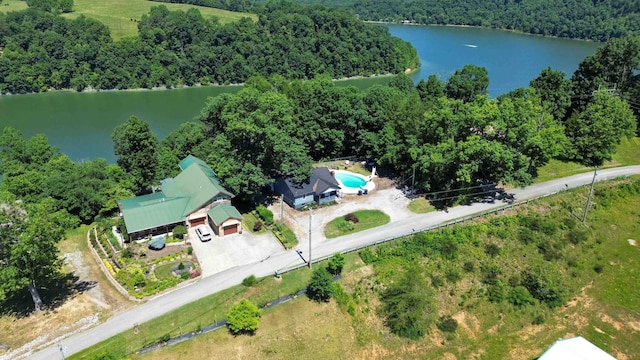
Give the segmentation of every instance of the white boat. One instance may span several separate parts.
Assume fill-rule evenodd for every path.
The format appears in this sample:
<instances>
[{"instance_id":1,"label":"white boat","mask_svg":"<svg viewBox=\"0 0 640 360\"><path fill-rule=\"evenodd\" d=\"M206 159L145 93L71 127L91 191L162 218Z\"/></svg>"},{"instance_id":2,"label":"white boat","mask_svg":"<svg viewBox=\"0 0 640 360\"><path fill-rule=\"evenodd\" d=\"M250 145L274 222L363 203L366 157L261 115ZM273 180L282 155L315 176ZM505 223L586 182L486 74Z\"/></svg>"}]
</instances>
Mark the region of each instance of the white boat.
<instances>
[{"instance_id":1,"label":"white boat","mask_svg":"<svg viewBox=\"0 0 640 360\"><path fill-rule=\"evenodd\" d=\"M479 47L478 46L474 44L465 44L466 47L475 48Z\"/></svg>"}]
</instances>

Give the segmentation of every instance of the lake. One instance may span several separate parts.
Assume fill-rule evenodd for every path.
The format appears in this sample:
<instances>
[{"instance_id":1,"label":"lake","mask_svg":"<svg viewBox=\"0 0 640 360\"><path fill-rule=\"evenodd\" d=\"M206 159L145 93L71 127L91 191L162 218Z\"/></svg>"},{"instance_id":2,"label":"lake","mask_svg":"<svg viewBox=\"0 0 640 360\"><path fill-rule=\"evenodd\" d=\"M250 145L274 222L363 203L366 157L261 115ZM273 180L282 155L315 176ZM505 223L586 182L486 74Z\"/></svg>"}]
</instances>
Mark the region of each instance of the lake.
<instances>
[{"instance_id":1,"label":"lake","mask_svg":"<svg viewBox=\"0 0 640 360\"><path fill-rule=\"evenodd\" d=\"M115 126L125 122L132 114L146 121L161 140L181 123L192 120L204 106L207 98L226 92L237 92L242 88L238 86L222 86L218 87L200 87L166 90L114 91L79 93L68 91L39 94L11 96L0 96L0 127L12 126L21 130L26 138L43 132L52 144L75 161L79 161L101 157L114 163L113 145L110 137ZM585 57L594 53L599 44L581 41L539 37L496 30L456 27L388 25L391 34L410 42L417 48L423 66L411 75L415 82L434 74L444 79L467 64L475 64L487 68L490 80L489 93L494 97L519 87L525 87L547 66L564 71L569 77ZM337 82L340 86L354 85L362 89L377 84L386 84L389 80L388 76L379 78L346 80Z\"/></svg>"}]
</instances>

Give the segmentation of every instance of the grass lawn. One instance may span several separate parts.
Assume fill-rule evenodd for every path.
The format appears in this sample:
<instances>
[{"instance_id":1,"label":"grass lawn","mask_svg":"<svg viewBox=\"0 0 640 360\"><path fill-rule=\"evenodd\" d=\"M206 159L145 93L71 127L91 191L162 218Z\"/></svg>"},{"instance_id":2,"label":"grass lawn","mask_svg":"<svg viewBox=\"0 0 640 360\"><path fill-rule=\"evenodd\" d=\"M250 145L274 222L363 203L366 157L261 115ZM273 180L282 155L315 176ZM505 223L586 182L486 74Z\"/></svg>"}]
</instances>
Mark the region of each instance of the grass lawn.
<instances>
[{"instance_id":1,"label":"grass lawn","mask_svg":"<svg viewBox=\"0 0 640 360\"><path fill-rule=\"evenodd\" d=\"M107 340L68 358L69 359L85 359L104 354L109 354L119 357L132 356L137 359L142 357L133 354L146 344L156 343L162 336L168 334L172 337L195 330L225 318L229 307L245 297L259 305L263 305L270 301L286 295L294 293L306 287L312 272L306 267L295 271L283 274L278 280L270 276L258 279L255 286L249 288L239 285L209 296L164 315L149 322L140 325L138 334L134 334L133 329L117 335ZM353 270L363 265L356 253L346 256L345 270L349 269ZM207 339L227 336L228 332L222 330L201 336L188 343L192 344ZM154 359L162 353L155 351L145 357ZM304 303L312 303L304 296L297 302ZM178 346L174 346L171 350L184 351ZM208 356L200 357L196 356L192 358L211 358ZM285 306L280 306L273 309L288 308ZM267 310L265 316L270 313L275 310ZM295 315L303 318L304 313Z\"/></svg>"},{"instance_id":2,"label":"grass lawn","mask_svg":"<svg viewBox=\"0 0 640 360\"><path fill-rule=\"evenodd\" d=\"M434 211L435 211L435 209L426 198L420 197L419 197L410 201L409 206L408 204L408 209L414 213L420 214L427 213Z\"/></svg>"},{"instance_id":3,"label":"grass lawn","mask_svg":"<svg viewBox=\"0 0 640 360\"><path fill-rule=\"evenodd\" d=\"M592 172L593 168L587 167L574 162L565 162L553 159L548 164L538 169L538 176L534 179L534 183L538 183L586 172ZM607 168L640 164L640 138L634 137L632 138L626 138L622 139L621 144L617 147L617 151L613 156L611 161L605 162L602 168Z\"/></svg>"},{"instance_id":4,"label":"grass lawn","mask_svg":"<svg viewBox=\"0 0 640 360\"><path fill-rule=\"evenodd\" d=\"M273 227L273 232L276 237L280 240L287 249L291 249L298 245L298 240L294 232L284 223L281 224L277 223Z\"/></svg>"},{"instance_id":5,"label":"grass lawn","mask_svg":"<svg viewBox=\"0 0 640 360\"><path fill-rule=\"evenodd\" d=\"M354 224L345 220L343 215L329 222L325 227L324 234L328 239L362 231L389 223L390 219L389 215L379 210L359 210L354 213L360 221Z\"/></svg>"},{"instance_id":6,"label":"grass lawn","mask_svg":"<svg viewBox=\"0 0 640 360\"><path fill-rule=\"evenodd\" d=\"M165 6L170 10L180 10L185 11L193 7L198 8L205 18L217 17L221 23L226 23L236 21L243 17L250 17L255 20L258 18L253 14L233 12L218 9L182 4L162 3L144 0L105 0L101 1L91 0L74 0L74 12L62 15L68 19L72 19L83 15L97 20L110 28L112 37L117 40L127 37L137 36L138 32L137 25L143 14L147 14L152 7L161 5ZM23 1L11 0L4 0L10 4L9 8L14 8L18 9L18 5L12 3L24 3ZM5 11L4 1L0 8Z\"/></svg>"},{"instance_id":7,"label":"grass lawn","mask_svg":"<svg viewBox=\"0 0 640 360\"><path fill-rule=\"evenodd\" d=\"M261 234L267 232L267 228L263 225L259 231L254 231L254 225L260 220L252 213L254 212L249 212L241 214L243 218L242 221L243 227L249 231L254 234Z\"/></svg>"},{"instance_id":8,"label":"grass lawn","mask_svg":"<svg viewBox=\"0 0 640 360\"><path fill-rule=\"evenodd\" d=\"M22 0L3 0L1 4L0 5L0 12L9 13L7 12L15 11L19 11L28 8L26 1Z\"/></svg>"}]
</instances>

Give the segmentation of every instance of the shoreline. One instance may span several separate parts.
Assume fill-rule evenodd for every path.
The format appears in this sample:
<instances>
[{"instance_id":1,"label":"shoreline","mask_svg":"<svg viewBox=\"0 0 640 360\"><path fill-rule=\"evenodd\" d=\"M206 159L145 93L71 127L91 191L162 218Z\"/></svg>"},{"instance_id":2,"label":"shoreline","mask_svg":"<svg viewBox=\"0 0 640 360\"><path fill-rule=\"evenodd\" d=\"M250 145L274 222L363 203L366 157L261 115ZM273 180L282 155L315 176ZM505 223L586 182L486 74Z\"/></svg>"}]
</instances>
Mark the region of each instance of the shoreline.
<instances>
[{"instance_id":1,"label":"shoreline","mask_svg":"<svg viewBox=\"0 0 640 360\"><path fill-rule=\"evenodd\" d=\"M503 31L512 33L516 34L548 38L560 39L576 41L581 41L595 43L601 43L601 42L589 39L574 38L568 37L563 37L552 35L547 35L528 33L523 31L512 29L478 26L474 25L452 24L437 24L415 23L408 23L388 21L379 21L363 20L363 22L367 23L389 25L417 26L451 27L456 28L486 29L489 30Z\"/></svg>"},{"instance_id":2,"label":"shoreline","mask_svg":"<svg viewBox=\"0 0 640 360\"><path fill-rule=\"evenodd\" d=\"M180 85L172 87L163 86L148 88L115 89L97 89L90 87L77 92L74 88L58 89L48 89L47 91L26 93L22 94L18 93L4 93L0 94L0 98L7 96L18 96L33 95L66 92L85 93L116 92L133 92L156 91L163 91L194 88L209 87L241 87L245 85L245 81L241 83L225 84L211 84L205 85L201 84L187 85ZM390 77L398 74L388 73L382 74L374 74L369 76L359 75L341 78L332 78L331 81L336 82L361 79L385 77ZM409 74L413 73L419 69L419 68L409 68L401 73ZM314 79L306 79L302 81L308 81Z\"/></svg>"}]
</instances>

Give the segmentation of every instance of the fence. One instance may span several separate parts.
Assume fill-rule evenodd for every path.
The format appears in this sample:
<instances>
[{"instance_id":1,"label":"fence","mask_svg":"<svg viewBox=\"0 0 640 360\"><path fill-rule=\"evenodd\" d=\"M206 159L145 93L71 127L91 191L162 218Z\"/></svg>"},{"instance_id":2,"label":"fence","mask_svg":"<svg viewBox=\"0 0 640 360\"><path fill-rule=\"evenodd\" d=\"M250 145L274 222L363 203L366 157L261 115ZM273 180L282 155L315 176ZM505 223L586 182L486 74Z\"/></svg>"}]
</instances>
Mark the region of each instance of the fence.
<instances>
[{"instance_id":1,"label":"fence","mask_svg":"<svg viewBox=\"0 0 640 360\"><path fill-rule=\"evenodd\" d=\"M386 238L370 243L361 245L344 250L341 253L345 254L361 250L372 246L376 246L381 244L408 236L416 232L421 232L435 230L471 220L488 215L498 213L518 206L525 205L531 202L550 196L558 194L560 192L555 192L547 194L541 195L530 199L508 203L500 207L480 212L467 216L454 219L447 222L422 228L415 229L410 232L391 237ZM308 266L308 264L302 263L282 270L278 270L278 274L282 274ZM329 259L334 255L331 254L311 260L312 264L324 261Z\"/></svg>"}]
</instances>

